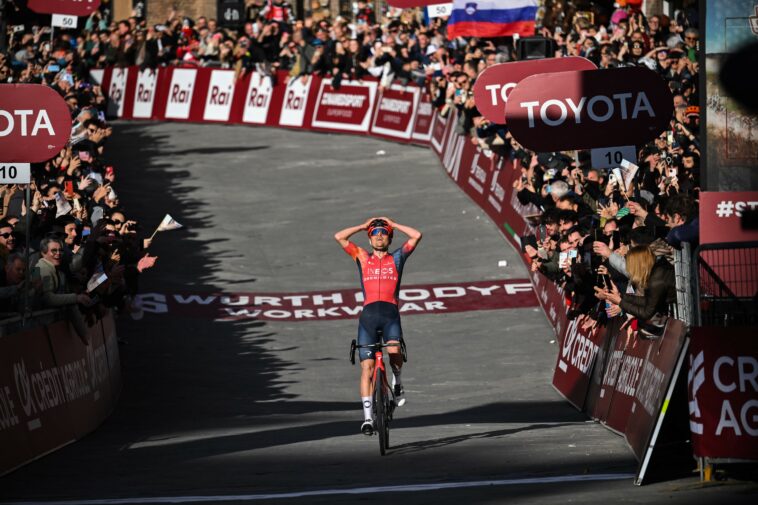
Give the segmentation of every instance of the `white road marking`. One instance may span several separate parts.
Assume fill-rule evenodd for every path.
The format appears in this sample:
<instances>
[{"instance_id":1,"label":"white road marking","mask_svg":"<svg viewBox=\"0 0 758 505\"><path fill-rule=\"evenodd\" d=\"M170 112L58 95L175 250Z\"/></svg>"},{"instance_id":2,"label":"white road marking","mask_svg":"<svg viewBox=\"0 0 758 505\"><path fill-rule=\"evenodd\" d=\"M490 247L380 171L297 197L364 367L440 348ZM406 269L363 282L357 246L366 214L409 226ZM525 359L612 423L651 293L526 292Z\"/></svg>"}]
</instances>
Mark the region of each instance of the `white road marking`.
<instances>
[{"instance_id":1,"label":"white road marking","mask_svg":"<svg viewBox=\"0 0 758 505\"><path fill-rule=\"evenodd\" d=\"M460 488L468 488L492 486L504 486L563 483L607 481L634 479L634 474L591 474L587 475L571 475L510 479L458 482L399 485L380 486L279 493L231 495L197 496L135 497L131 498L75 500L53 501L0 502L0 505L120 505L162 503L170 503L175 504L186 503L223 502L283 499L336 495L355 495L396 492L418 492Z\"/></svg>"}]
</instances>

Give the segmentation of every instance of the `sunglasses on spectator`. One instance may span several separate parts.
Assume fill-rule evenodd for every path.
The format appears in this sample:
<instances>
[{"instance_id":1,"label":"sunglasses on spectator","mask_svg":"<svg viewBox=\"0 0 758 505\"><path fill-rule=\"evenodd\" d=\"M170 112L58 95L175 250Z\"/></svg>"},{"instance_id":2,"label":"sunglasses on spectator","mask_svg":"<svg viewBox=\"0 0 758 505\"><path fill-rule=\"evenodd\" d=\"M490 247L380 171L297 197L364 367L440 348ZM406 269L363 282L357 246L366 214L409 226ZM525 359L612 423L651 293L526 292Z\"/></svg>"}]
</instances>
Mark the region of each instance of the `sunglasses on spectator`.
<instances>
[{"instance_id":1,"label":"sunglasses on spectator","mask_svg":"<svg viewBox=\"0 0 758 505\"><path fill-rule=\"evenodd\" d=\"M12 236L12 233L0 233L0 237L8 239L6 238L8 238Z\"/></svg>"},{"instance_id":2,"label":"sunglasses on spectator","mask_svg":"<svg viewBox=\"0 0 758 505\"><path fill-rule=\"evenodd\" d=\"M370 234L370 236L384 235L388 235L388 233L386 229L382 228L377 228L373 230L372 230Z\"/></svg>"},{"instance_id":3,"label":"sunglasses on spectator","mask_svg":"<svg viewBox=\"0 0 758 505\"><path fill-rule=\"evenodd\" d=\"M685 36L685 40L696 40L694 41L698 40L698 37L690 36Z\"/></svg>"},{"instance_id":4,"label":"sunglasses on spectator","mask_svg":"<svg viewBox=\"0 0 758 505\"><path fill-rule=\"evenodd\" d=\"M49 253L54 255L57 254L62 254L63 250L59 248L57 249L49 249L48 251Z\"/></svg>"}]
</instances>

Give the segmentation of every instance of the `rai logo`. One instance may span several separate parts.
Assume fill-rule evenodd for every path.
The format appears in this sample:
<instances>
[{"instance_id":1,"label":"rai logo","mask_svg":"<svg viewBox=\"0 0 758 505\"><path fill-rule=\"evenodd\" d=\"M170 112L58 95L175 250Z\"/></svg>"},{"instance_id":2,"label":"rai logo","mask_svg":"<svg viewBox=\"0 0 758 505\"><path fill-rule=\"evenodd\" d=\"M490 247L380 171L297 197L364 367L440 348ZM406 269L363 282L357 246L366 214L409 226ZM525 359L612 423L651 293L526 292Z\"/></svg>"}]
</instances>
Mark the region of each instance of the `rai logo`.
<instances>
[{"instance_id":1,"label":"rai logo","mask_svg":"<svg viewBox=\"0 0 758 505\"><path fill-rule=\"evenodd\" d=\"M466 14L470 16L474 15L477 11L477 4L475 3L468 3L466 4L465 5L465 10Z\"/></svg>"}]
</instances>

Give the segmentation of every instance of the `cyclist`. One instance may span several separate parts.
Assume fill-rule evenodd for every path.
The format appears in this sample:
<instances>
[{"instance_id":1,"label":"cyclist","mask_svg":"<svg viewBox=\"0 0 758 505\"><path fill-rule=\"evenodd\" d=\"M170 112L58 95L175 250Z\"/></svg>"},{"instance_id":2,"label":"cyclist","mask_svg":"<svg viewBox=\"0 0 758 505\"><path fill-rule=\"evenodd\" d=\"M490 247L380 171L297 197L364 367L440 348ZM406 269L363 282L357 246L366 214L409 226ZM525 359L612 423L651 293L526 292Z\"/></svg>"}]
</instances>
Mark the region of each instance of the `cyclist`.
<instances>
[{"instance_id":1,"label":"cyclist","mask_svg":"<svg viewBox=\"0 0 758 505\"><path fill-rule=\"evenodd\" d=\"M400 316L398 308L398 296L404 263L422 238L422 233L411 227L399 224L385 217L368 219L364 224L347 228L336 233L334 237L340 245L355 261L359 268L364 300L363 309L359 320L358 345L377 344L377 329L382 329L384 342L399 342L402 335ZM360 430L366 435L372 435L374 430L373 407L371 384L374 368L374 350L360 347L359 354L361 366L360 393L364 411L364 421ZM399 347L387 347L393 374L392 383L398 406L405 404L404 391L401 380L402 355ZM359 231L367 231L372 252L371 254L347 239ZM398 230L408 236L408 240L398 249L389 254L388 250L393 238L394 230Z\"/></svg>"}]
</instances>

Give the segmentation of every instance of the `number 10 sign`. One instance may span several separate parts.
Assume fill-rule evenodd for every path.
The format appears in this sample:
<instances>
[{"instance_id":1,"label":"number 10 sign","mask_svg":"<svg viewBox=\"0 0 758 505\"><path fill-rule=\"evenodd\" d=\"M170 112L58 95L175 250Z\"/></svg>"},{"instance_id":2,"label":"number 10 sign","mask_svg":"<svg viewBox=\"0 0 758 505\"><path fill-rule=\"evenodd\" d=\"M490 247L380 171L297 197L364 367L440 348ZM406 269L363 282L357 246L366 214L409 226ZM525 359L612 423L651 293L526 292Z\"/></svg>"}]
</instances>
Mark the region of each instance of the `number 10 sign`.
<instances>
[{"instance_id":1,"label":"number 10 sign","mask_svg":"<svg viewBox=\"0 0 758 505\"><path fill-rule=\"evenodd\" d=\"M621 167L623 159L635 163L637 159L636 146L621 146L619 147L597 148L591 150L591 166L596 169Z\"/></svg>"},{"instance_id":2,"label":"number 10 sign","mask_svg":"<svg viewBox=\"0 0 758 505\"><path fill-rule=\"evenodd\" d=\"M30 164L28 163L6 163L0 162L0 184L29 184L31 179Z\"/></svg>"}]
</instances>

